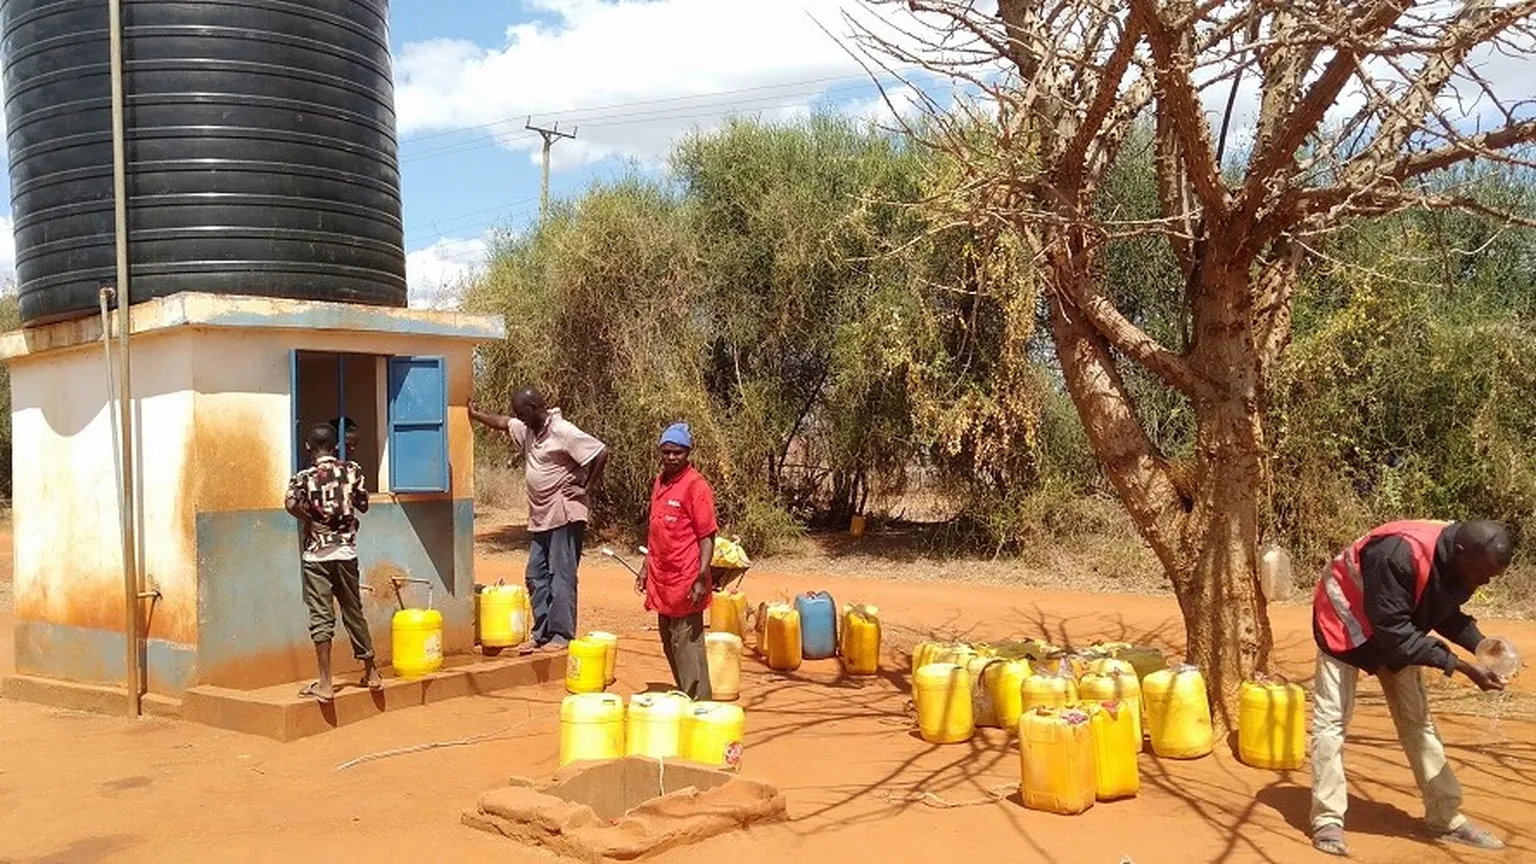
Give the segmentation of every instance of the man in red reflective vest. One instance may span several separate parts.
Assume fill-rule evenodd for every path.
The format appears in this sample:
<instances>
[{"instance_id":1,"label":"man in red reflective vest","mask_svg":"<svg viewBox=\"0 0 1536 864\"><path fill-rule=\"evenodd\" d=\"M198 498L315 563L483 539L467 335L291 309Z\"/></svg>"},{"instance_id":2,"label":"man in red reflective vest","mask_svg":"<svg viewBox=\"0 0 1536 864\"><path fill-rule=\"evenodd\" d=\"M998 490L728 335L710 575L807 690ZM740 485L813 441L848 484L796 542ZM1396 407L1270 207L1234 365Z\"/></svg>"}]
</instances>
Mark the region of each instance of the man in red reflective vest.
<instances>
[{"instance_id":1,"label":"man in red reflective vest","mask_svg":"<svg viewBox=\"0 0 1536 864\"><path fill-rule=\"evenodd\" d=\"M1444 748L1431 719L1421 667L1428 667L1449 677L1459 672L1485 691L1503 690L1505 681L1488 670L1458 657L1448 645L1429 634L1436 633L1472 654L1483 637L1474 619L1460 609L1476 591L1506 570L1512 557L1511 539L1502 525L1488 521L1465 522L1405 521L1382 525L1359 539L1333 559L1318 584L1314 598L1314 636L1319 648L1315 685L1311 824L1314 848L1329 854L1347 856L1343 825L1348 796L1342 756L1346 728L1353 710L1359 670L1378 676L1400 739L1425 802L1427 827L1439 840L1486 849L1502 849L1503 842L1469 821L1459 812L1462 792L1447 763Z\"/></svg>"}]
</instances>

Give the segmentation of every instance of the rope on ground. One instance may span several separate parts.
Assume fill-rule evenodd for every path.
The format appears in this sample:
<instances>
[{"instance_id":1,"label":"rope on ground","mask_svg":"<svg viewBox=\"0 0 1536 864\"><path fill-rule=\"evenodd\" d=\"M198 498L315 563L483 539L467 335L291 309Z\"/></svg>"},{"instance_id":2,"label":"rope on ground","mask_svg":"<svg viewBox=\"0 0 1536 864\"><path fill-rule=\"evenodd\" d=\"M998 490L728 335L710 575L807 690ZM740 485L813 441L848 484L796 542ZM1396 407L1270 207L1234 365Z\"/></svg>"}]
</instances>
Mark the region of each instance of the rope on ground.
<instances>
[{"instance_id":1,"label":"rope on ground","mask_svg":"<svg viewBox=\"0 0 1536 864\"><path fill-rule=\"evenodd\" d=\"M527 725L534 718L530 717L518 722L486 733L455 740L426 743L366 754L338 765L335 770L339 771L362 763L396 756L442 748L471 745L496 738Z\"/></svg>"},{"instance_id":2,"label":"rope on ground","mask_svg":"<svg viewBox=\"0 0 1536 864\"><path fill-rule=\"evenodd\" d=\"M996 786L985 791L983 797L961 801L951 801L932 792L916 789L903 793L886 790L876 790L876 796L884 800L908 803L922 803L938 809L948 809L995 804L1006 799L1019 789L1017 782Z\"/></svg>"}]
</instances>

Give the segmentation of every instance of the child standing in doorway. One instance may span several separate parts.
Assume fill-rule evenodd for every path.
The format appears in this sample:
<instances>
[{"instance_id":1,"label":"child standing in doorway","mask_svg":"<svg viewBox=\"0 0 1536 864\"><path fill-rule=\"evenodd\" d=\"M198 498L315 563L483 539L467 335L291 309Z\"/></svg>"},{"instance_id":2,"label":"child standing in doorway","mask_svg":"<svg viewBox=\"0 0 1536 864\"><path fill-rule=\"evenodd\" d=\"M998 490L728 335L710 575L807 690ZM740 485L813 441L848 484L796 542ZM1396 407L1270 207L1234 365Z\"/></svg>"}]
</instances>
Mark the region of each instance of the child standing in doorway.
<instances>
[{"instance_id":1,"label":"child standing in doorway","mask_svg":"<svg viewBox=\"0 0 1536 864\"><path fill-rule=\"evenodd\" d=\"M340 605L342 619L350 638L355 657L365 664L363 684L373 690L383 687L375 662L371 636L362 611L356 541L359 521L356 515L367 511L369 502L362 468L356 462L337 459L338 429L330 424L318 424L309 431L305 445L313 463L290 479L284 507L304 525L304 543L301 560L303 594L309 617L309 631L316 650L318 680L306 686L299 694L329 703L334 697L331 669L331 644L336 618L333 600Z\"/></svg>"}]
</instances>

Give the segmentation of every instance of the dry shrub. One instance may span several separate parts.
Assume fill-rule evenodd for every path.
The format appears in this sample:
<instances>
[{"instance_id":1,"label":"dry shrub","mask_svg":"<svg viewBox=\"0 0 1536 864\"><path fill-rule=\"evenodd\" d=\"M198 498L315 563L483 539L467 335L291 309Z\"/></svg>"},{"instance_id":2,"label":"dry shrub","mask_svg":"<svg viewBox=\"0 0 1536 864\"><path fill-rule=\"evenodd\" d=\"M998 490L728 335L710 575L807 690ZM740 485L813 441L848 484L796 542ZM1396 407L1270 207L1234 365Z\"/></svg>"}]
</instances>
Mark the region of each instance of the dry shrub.
<instances>
[{"instance_id":1,"label":"dry shrub","mask_svg":"<svg viewBox=\"0 0 1536 864\"><path fill-rule=\"evenodd\" d=\"M525 510L527 505L526 486L522 469L493 458L477 458L475 469L475 499L477 506L489 511L513 513Z\"/></svg>"}]
</instances>

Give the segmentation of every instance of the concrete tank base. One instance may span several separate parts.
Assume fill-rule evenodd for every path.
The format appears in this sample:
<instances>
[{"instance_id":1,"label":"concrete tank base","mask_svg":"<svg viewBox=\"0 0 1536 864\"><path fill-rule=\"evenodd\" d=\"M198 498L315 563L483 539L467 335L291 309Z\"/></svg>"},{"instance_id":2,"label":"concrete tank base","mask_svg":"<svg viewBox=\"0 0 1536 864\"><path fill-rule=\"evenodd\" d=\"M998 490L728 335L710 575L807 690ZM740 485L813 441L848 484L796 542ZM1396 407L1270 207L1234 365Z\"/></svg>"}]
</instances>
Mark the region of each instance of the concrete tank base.
<instances>
[{"instance_id":1,"label":"concrete tank base","mask_svg":"<svg viewBox=\"0 0 1536 864\"><path fill-rule=\"evenodd\" d=\"M724 834L787 819L786 798L773 786L697 763L632 756L612 761L571 764L544 783L515 777L508 786L482 793L476 808L463 814L463 824L590 864L643 859Z\"/></svg>"}]
</instances>

